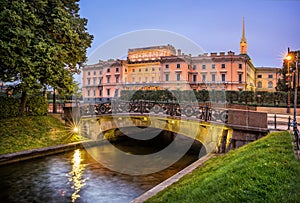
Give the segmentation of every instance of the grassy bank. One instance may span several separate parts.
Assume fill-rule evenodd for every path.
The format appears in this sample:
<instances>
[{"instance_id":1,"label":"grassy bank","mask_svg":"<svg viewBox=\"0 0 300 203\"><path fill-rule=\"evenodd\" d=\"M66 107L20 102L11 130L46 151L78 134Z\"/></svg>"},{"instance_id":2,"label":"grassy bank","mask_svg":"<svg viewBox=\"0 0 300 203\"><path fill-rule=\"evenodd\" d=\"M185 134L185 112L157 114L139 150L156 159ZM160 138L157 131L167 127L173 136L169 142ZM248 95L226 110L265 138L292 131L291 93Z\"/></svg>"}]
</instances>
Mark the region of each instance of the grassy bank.
<instances>
[{"instance_id":1,"label":"grassy bank","mask_svg":"<svg viewBox=\"0 0 300 203\"><path fill-rule=\"evenodd\" d=\"M222 156L211 159L192 173L184 177L178 182L165 189L147 201L145 202L300 202L300 161L295 158L289 133L285 132L276 132L248 145Z\"/></svg>"},{"instance_id":2,"label":"grassy bank","mask_svg":"<svg viewBox=\"0 0 300 203\"><path fill-rule=\"evenodd\" d=\"M25 117L18 117L6 119L2 119L0 122L0 154L4 154L16 152L24 150L49 146L68 143L78 141L80 141L80 137L76 135L71 133L70 129L66 128L59 120L51 116L29 116Z\"/></svg>"}]
</instances>

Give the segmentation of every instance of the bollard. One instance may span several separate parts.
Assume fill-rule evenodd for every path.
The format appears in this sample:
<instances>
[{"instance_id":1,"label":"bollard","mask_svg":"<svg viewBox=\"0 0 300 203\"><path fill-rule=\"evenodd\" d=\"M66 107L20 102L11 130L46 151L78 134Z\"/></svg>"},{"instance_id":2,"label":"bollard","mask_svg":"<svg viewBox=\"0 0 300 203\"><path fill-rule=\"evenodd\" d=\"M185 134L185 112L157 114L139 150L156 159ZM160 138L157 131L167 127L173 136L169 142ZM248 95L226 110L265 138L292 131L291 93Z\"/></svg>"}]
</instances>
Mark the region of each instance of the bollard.
<instances>
[{"instance_id":1,"label":"bollard","mask_svg":"<svg viewBox=\"0 0 300 203\"><path fill-rule=\"evenodd\" d=\"M277 129L277 124L276 113L274 116L274 128Z\"/></svg>"},{"instance_id":2,"label":"bollard","mask_svg":"<svg viewBox=\"0 0 300 203\"><path fill-rule=\"evenodd\" d=\"M286 130L290 130L290 128L291 122L290 124L291 117L289 115L288 120L288 129Z\"/></svg>"}]
</instances>

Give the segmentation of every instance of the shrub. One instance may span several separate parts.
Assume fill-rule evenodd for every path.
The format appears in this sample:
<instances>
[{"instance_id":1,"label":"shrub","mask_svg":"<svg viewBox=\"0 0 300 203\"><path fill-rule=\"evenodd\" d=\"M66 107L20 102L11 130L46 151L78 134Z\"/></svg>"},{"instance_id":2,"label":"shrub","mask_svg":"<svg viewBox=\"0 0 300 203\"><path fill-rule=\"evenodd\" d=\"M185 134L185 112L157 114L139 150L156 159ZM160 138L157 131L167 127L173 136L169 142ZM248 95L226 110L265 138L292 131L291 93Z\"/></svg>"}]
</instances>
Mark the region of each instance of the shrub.
<instances>
[{"instance_id":1,"label":"shrub","mask_svg":"<svg viewBox=\"0 0 300 203\"><path fill-rule=\"evenodd\" d=\"M20 108L20 104L19 99L18 99L11 97L0 97L0 102L1 106L0 111L0 119L12 117L14 117L18 116Z\"/></svg>"},{"instance_id":2,"label":"shrub","mask_svg":"<svg viewBox=\"0 0 300 203\"><path fill-rule=\"evenodd\" d=\"M42 96L33 96L35 97L30 97L27 102L27 104L28 110L27 115L31 115L35 116L40 115L46 115L47 113L48 103L44 97Z\"/></svg>"},{"instance_id":3,"label":"shrub","mask_svg":"<svg viewBox=\"0 0 300 203\"><path fill-rule=\"evenodd\" d=\"M19 98L9 97L0 97L0 102L1 106L0 111L0 119L3 119L18 116L20 111L20 100ZM35 115L33 116L40 115L46 115L47 113L48 103L43 96L35 96L33 97L29 97L27 101L26 107L26 115Z\"/></svg>"}]
</instances>

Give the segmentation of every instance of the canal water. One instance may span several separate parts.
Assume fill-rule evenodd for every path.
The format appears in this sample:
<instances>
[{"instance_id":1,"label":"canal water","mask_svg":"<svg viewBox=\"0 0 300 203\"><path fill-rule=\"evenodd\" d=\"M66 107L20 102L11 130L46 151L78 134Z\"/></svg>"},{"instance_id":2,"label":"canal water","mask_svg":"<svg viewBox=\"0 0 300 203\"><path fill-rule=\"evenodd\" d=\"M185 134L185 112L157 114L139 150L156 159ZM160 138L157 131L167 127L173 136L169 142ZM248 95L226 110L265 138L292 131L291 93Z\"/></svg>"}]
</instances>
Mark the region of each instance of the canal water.
<instances>
[{"instance_id":1,"label":"canal water","mask_svg":"<svg viewBox=\"0 0 300 203\"><path fill-rule=\"evenodd\" d=\"M118 173L104 167L92 158L86 150L82 149L78 149L64 153L35 159L7 165L0 167L0 202L12 202L23 203L34 202L82 202L101 203L105 202L112 203L118 203L129 202L140 195L176 173L198 159L198 154L190 151L174 164L168 168L153 174L135 176ZM115 147L123 148L122 150L145 152L149 153L153 147L145 145L135 144L130 140L123 140L120 142L114 143ZM101 147L108 151L114 146L111 145L94 146L95 149Z\"/></svg>"}]
</instances>

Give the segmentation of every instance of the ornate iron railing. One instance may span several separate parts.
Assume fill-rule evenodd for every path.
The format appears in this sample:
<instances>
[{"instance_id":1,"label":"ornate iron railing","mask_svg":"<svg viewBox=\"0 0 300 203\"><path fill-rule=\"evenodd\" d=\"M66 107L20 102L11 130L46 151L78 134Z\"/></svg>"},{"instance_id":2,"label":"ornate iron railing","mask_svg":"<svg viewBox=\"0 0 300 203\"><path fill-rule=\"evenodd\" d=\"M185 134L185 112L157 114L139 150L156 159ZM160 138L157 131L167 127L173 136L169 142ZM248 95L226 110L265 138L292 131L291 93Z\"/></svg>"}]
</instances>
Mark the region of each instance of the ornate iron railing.
<instances>
[{"instance_id":1,"label":"ornate iron railing","mask_svg":"<svg viewBox=\"0 0 300 203\"><path fill-rule=\"evenodd\" d=\"M204 106L193 103L180 103L171 101L165 102L161 102L142 100L137 100L135 101L114 101L103 103L84 106L80 107L81 115L103 115L108 114L129 113L152 114L162 114L172 116L178 116L193 117L205 121L213 121L227 123L228 119L228 111L223 109L212 108L208 106Z\"/></svg>"}]
</instances>

